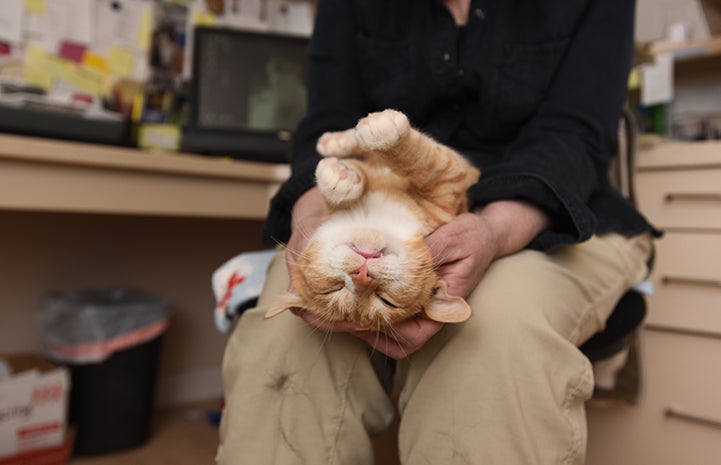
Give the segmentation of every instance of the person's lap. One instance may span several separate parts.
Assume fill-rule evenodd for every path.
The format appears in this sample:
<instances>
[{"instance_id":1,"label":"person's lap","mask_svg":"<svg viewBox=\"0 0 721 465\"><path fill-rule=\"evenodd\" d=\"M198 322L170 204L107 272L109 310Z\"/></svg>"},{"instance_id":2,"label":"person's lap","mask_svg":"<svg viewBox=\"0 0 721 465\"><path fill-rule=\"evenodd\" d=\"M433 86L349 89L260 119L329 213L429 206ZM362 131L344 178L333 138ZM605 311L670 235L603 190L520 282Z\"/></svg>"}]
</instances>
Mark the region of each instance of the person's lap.
<instances>
[{"instance_id":1,"label":"person's lap","mask_svg":"<svg viewBox=\"0 0 721 465\"><path fill-rule=\"evenodd\" d=\"M413 464L422 459L431 463L581 463L585 444L584 401L591 395L593 383L589 362L576 347L601 327L615 302L630 285L643 277L650 246L647 237L630 240L611 234L547 254L527 250L494 262L469 300L475 314L465 323L447 325L418 352L398 362L397 380L401 383L400 409L402 413L399 445L402 463ZM321 334L290 313L263 321L264 307L289 284L281 253L272 266L258 307L245 313L228 344L224 361L226 400L218 458L220 464L290 463L366 464L373 460L368 434L384 430L395 412L386 392L375 375L368 346L348 334Z\"/></svg>"}]
</instances>

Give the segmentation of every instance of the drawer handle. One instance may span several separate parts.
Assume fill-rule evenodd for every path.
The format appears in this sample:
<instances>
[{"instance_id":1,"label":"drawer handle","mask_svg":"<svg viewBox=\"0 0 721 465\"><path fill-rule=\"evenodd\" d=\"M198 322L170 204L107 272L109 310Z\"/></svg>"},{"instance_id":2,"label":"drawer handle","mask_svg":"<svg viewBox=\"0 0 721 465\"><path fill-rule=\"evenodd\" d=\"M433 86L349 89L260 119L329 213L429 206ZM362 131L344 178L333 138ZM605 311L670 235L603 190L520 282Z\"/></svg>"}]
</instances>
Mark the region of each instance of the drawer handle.
<instances>
[{"instance_id":1,"label":"drawer handle","mask_svg":"<svg viewBox=\"0 0 721 465\"><path fill-rule=\"evenodd\" d=\"M664 276L661 280L663 284L678 285L688 285L705 287L716 288L721 288L721 280L706 279L694 278L678 277L668 276Z\"/></svg>"},{"instance_id":2,"label":"drawer handle","mask_svg":"<svg viewBox=\"0 0 721 465\"><path fill-rule=\"evenodd\" d=\"M721 429L721 420L711 418L690 413L685 412L669 407L664 411L664 415L669 418L673 418L708 426Z\"/></svg>"},{"instance_id":3,"label":"drawer handle","mask_svg":"<svg viewBox=\"0 0 721 465\"><path fill-rule=\"evenodd\" d=\"M689 202L694 201L702 201L721 202L721 193L670 193L665 195L665 201L669 203L677 201L685 201Z\"/></svg>"}]
</instances>

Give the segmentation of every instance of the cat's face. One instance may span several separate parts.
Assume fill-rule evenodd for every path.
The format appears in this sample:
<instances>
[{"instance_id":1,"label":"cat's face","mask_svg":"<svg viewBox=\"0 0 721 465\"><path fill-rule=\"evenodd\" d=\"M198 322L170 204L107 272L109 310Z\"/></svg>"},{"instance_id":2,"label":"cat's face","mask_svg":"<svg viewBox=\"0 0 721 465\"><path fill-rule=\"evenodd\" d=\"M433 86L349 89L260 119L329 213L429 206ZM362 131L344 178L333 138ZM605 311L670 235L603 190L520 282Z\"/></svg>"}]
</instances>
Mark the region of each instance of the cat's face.
<instances>
[{"instance_id":1,"label":"cat's face","mask_svg":"<svg viewBox=\"0 0 721 465\"><path fill-rule=\"evenodd\" d=\"M297 293L284 296L267 315L272 316L290 307L301 307L329 321L351 321L369 329L381 329L423 312L431 318L441 321L463 321L470 315L470 310L463 299L448 296L433 265L431 252L420 237L402 237L397 232L397 224L392 233L388 228L329 225L318 229L303 253L299 255L294 280Z\"/></svg>"},{"instance_id":2,"label":"cat's face","mask_svg":"<svg viewBox=\"0 0 721 465\"><path fill-rule=\"evenodd\" d=\"M329 320L350 320L369 328L376 328L395 323L419 313L430 296L438 277L433 269L431 254L421 239L404 241L383 231L370 229L352 231L345 237L319 237L311 242L299 261L300 280L299 291L309 310Z\"/></svg>"}]
</instances>

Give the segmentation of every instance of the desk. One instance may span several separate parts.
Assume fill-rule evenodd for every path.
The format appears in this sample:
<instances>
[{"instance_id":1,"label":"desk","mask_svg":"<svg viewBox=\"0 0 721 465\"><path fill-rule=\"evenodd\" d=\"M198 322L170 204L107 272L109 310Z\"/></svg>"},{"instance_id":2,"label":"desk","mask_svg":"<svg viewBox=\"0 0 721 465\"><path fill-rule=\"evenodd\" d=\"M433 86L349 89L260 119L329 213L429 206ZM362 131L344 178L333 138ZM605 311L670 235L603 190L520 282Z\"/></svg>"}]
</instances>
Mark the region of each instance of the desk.
<instances>
[{"instance_id":1,"label":"desk","mask_svg":"<svg viewBox=\"0 0 721 465\"><path fill-rule=\"evenodd\" d=\"M220 363L226 338L214 328L212 316L214 301L210 284L211 273L224 261L240 252L262 248L260 232L270 197L289 172L289 167L181 154L149 153L133 149L0 134L0 321L0 353L38 349L39 343L32 320L46 292L59 289L102 288L119 285L136 287L169 299L172 305L170 327L164 340L158 401L162 405L199 400L220 395Z\"/></svg>"},{"instance_id":2,"label":"desk","mask_svg":"<svg viewBox=\"0 0 721 465\"><path fill-rule=\"evenodd\" d=\"M30 211L47 211L201 217L262 219L267 211L268 200L277 187L290 174L287 166L213 158L184 154L152 153L132 149L0 134L0 209Z\"/></svg>"}]
</instances>

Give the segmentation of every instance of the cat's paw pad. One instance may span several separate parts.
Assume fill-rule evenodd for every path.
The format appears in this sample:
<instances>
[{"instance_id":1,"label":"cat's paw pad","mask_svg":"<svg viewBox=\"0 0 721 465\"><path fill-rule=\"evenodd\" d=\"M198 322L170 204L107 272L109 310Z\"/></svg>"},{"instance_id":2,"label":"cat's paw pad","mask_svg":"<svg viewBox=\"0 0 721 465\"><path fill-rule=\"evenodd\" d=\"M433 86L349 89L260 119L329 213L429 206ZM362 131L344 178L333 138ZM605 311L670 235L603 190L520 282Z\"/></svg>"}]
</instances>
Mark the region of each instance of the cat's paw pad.
<instances>
[{"instance_id":1,"label":"cat's paw pad","mask_svg":"<svg viewBox=\"0 0 721 465\"><path fill-rule=\"evenodd\" d=\"M334 204L339 204L346 201L358 199L362 195L364 188L364 178L356 169L343 161L336 158L324 158L318 164L316 170L316 179L318 187L322 195L330 202Z\"/></svg>"},{"instance_id":2,"label":"cat's paw pad","mask_svg":"<svg viewBox=\"0 0 721 465\"><path fill-rule=\"evenodd\" d=\"M354 130L350 130L324 133L319 139L316 146L318 153L327 157L343 157L353 155L358 151L358 143L354 135Z\"/></svg>"},{"instance_id":3,"label":"cat's paw pad","mask_svg":"<svg viewBox=\"0 0 721 465\"><path fill-rule=\"evenodd\" d=\"M374 150L387 148L392 146L410 131L410 124L407 118L403 113L393 110L385 110L381 112L372 113L359 121L356 127L355 135L359 145L363 148Z\"/></svg>"}]
</instances>

